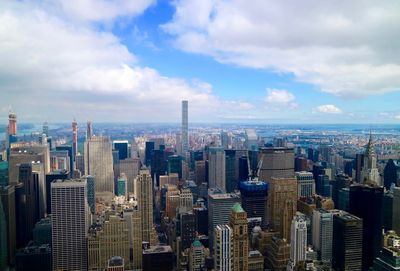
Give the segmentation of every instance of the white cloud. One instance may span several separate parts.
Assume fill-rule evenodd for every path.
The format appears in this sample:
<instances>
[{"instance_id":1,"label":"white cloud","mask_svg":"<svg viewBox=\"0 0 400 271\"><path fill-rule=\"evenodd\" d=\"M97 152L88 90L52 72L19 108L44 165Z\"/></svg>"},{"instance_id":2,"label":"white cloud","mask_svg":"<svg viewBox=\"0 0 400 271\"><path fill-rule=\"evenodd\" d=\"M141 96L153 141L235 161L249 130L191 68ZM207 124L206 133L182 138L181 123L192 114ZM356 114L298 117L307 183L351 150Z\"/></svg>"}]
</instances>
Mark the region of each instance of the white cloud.
<instances>
[{"instance_id":1,"label":"white cloud","mask_svg":"<svg viewBox=\"0 0 400 271\"><path fill-rule=\"evenodd\" d=\"M43 7L29 6L24 2L8 6L4 5L0 12L0 90L1 94L0 107L12 105L19 115L32 116L31 111L37 111L36 118L45 117L51 122L73 118L69 114L73 114L77 117L90 117L94 120L157 121L172 121L179 120L180 100L189 99L192 120L214 116L217 111L228 112L252 108L250 104L240 101L226 101L214 95L210 84L198 80L188 81L182 79L163 76L157 71L149 67L139 65L134 55L111 32L95 30L85 23L81 24L54 15Z\"/></svg>"},{"instance_id":2,"label":"white cloud","mask_svg":"<svg viewBox=\"0 0 400 271\"><path fill-rule=\"evenodd\" d=\"M297 108L297 105L295 102L295 97L293 94L286 90L282 89L267 89L267 95L265 98L266 103L270 106L276 108L283 109L288 109L283 107Z\"/></svg>"},{"instance_id":3,"label":"white cloud","mask_svg":"<svg viewBox=\"0 0 400 271\"><path fill-rule=\"evenodd\" d=\"M327 105L322 105L318 106L315 108L315 112L317 112L327 114L341 114L342 112L342 110L334 105L330 104L325 104Z\"/></svg>"},{"instance_id":4,"label":"white cloud","mask_svg":"<svg viewBox=\"0 0 400 271\"><path fill-rule=\"evenodd\" d=\"M397 1L344 1L339 3L314 0L299 1L293 0L276 1L270 0L255 0L251 2L240 0L212 1L198 0L190 1L178 0L174 2L176 9L173 20L161 27L174 37L174 44L179 48L186 51L210 55L219 61L248 67L265 69L281 73L292 73L298 80L316 85L323 91L344 97L356 97L379 94L400 90L400 33L400 6Z\"/></svg>"}]
</instances>

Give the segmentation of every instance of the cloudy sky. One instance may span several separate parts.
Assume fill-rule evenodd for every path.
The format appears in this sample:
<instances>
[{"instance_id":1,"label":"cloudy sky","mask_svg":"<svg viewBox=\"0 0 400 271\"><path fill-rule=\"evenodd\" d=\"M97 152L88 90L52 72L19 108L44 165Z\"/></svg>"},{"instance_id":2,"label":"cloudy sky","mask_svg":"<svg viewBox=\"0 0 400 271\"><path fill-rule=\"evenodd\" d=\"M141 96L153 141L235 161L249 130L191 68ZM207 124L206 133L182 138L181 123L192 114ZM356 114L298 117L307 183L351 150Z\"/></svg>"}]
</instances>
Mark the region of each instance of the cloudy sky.
<instances>
[{"instance_id":1,"label":"cloudy sky","mask_svg":"<svg viewBox=\"0 0 400 271\"><path fill-rule=\"evenodd\" d=\"M161 122L178 122L180 117L180 100L189 99L190 121L204 122L305 123L400 123L400 1L369 1L361 0L348 1L246 0L69 0L15 1L0 1L0 121L5 122L10 109L16 112L20 122L69 122L75 117L78 121Z\"/></svg>"}]
</instances>

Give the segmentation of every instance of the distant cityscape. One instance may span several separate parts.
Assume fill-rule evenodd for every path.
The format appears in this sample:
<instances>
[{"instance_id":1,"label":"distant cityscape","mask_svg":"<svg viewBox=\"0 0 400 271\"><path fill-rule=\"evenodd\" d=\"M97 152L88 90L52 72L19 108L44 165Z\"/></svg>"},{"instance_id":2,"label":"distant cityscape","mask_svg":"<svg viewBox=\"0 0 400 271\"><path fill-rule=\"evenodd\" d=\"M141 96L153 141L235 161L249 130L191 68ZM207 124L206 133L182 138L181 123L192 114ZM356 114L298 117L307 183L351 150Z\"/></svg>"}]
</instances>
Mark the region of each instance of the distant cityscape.
<instances>
[{"instance_id":1,"label":"distant cityscape","mask_svg":"<svg viewBox=\"0 0 400 271\"><path fill-rule=\"evenodd\" d=\"M329 125L203 124L190 122L190 101L184 100L181 105L181 124L123 124L101 123L73 119L69 125L51 123L19 125L18 112L10 112L0 149L0 270L33 271L89 270L200 271L206 270L243 271L277 270L281 271L308 270L335 271L360 270L367 271L400 270L400 173L400 127L395 125Z\"/></svg>"}]
</instances>

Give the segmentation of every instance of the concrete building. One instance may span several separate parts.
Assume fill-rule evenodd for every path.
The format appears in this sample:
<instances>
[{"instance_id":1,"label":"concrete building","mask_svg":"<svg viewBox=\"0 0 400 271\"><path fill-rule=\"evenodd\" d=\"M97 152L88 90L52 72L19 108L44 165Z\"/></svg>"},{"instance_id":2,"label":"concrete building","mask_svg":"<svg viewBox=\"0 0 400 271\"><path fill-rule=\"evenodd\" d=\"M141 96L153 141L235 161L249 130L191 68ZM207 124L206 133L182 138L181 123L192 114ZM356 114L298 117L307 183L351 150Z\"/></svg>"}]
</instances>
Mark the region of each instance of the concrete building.
<instances>
[{"instance_id":1,"label":"concrete building","mask_svg":"<svg viewBox=\"0 0 400 271\"><path fill-rule=\"evenodd\" d=\"M235 203L235 204L232 208L229 223L230 228L232 229L233 235L233 271L248 271L248 257L249 245L247 223L247 215L239 203Z\"/></svg>"},{"instance_id":2,"label":"concrete building","mask_svg":"<svg viewBox=\"0 0 400 271\"><path fill-rule=\"evenodd\" d=\"M85 175L93 175L96 179L96 192L109 192L114 193L114 172L113 167L112 144L109 137L90 137L85 143Z\"/></svg>"},{"instance_id":3,"label":"concrete building","mask_svg":"<svg viewBox=\"0 0 400 271\"><path fill-rule=\"evenodd\" d=\"M214 190L210 190L208 197L208 225L209 239L212 245L213 239L214 228L218 225L224 225L228 224L230 215L231 214L231 210L235 203L240 203L241 199L240 198L240 194L232 193L227 194L219 192Z\"/></svg>"},{"instance_id":4,"label":"concrete building","mask_svg":"<svg viewBox=\"0 0 400 271\"><path fill-rule=\"evenodd\" d=\"M141 170L139 176L136 177L135 182L135 197L137 200L140 212L141 212L142 228L142 241L151 242L151 234L153 227L153 200L152 183L152 179L148 170Z\"/></svg>"},{"instance_id":5,"label":"concrete building","mask_svg":"<svg viewBox=\"0 0 400 271\"><path fill-rule=\"evenodd\" d=\"M128 271L131 267L130 262L130 255L129 231L126 219L114 214L110 214L103 223L93 225L89 231L88 242L88 270L91 271L103 270L108 267L109 259L115 256L120 256L124 261L124 266Z\"/></svg>"},{"instance_id":6,"label":"concrete building","mask_svg":"<svg viewBox=\"0 0 400 271\"><path fill-rule=\"evenodd\" d=\"M260 165L258 175L260 180L266 181L270 181L273 177L278 178L290 178L294 177L294 149L285 147L270 147L266 148L262 148L260 154Z\"/></svg>"},{"instance_id":7,"label":"concrete building","mask_svg":"<svg viewBox=\"0 0 400 271\"><path fill-rule=\"evenodd\" d=\"M63 180L56 181L51 184L52 230L53 270L87 270L87 231L89 227L89 208L87 202L87 188L85 179L75 179L71 180Z\"/></svg>"},{"instance_id":8,"label":"concrete building","mask_svg":"<svg viewBox=\"0 0 400 271\"><path fill-rule=\"evenodd\" d=\"M318 209L313 211L312 226L312 243L314 247L318 252L319 260L328 264L330 264L332 257L332 252L333 230L333 213L327 210L323 209Z\"/></svg>"},{"instance_id":9,"label":"concrete building","mask_svg":"<svg viewBox=\"0 0 400 271\"><path fill-rule=\"evenodd\" d=\"M280 232L282 237L283 238L290 242L291 233L291 225L293 216L297 213L297 180L294 178L276 178L274 177L268 181L269 187L268 197L267 204L267 220L271 227L275 230Z\"/></svg>"},{"instance_id":10,"label":"concrete building","mask_svg":"<svg viewBox=\"0 0 400 271\"><path fill-rule=\"evenodd\" d=\"M185 154L189 149L189 143L188 124L188 101L184 100L183 102L182 100L182 123L181 127L182 141L182 153Z\"/></svg>"},{"instance_id":11,"label":"concrete building","mask_svg":"<svg viewBox=\"0 0 400 271\"><path fill-rule=\"evenodd\" d=\"M362 270L362 254L363 232L363 224L362 219L344 211L341 211L333 216L333 227L332 266L336 271L357 270Z\"/></svg>"},{"instance_id":12,"label":"concrete building","mask_svg":"<svg viewBox=\"0 0 400 271\"><path fill-rule=\"evenodd\" d=\"M309 197L314 195L315 193L315 181L313 178L313 174L310 172L303 171L301 172L295 172L296 180L297 178L298 190L298 197Z\"/></svg>"},{"instance_id":13,"label":"concrete building","mask_svg":"<svg viewBox=\"0 0 400 271\"><path fill-rule=\"evenodd\" d=\"M292 220L291 229L291 244L290 257L291 261L295 266L299 262L306 260L307 242L307 226L305 218L303 214L298 213Z\"/></svg>"},{"instance_id":14,"label":"concrete building","mask_svg":"<svg viewBox=\"0 0 400 271\"><path fill-rule=\"evenodd\" d=\"M217 225L214 229L214 233L215 237L214 240L214 269L222 271L233 271L233 232L232 228L227 225Z\"/></svg>"},{"instance_id":15,"label":"concrete building","mask_svg":"<svg viewBox=\"0 0 400 271\"><path fill-rule=\"evenodd\" d=\"M226 191L226 178L225 165L226 161L224 149L220 147L211 147L209 150L209 161L208 163L209 167L208 172L209 188L217 188L221 190L222 191Z\"/></svg>"},{"instance_id":16,"label":"concrete building","mask_svg":"<svg viewBox=\"0 0 400 271\"><path fill-rule=\"evenodd\" d=\"M205 248L202 243L198 240L195 240L192 244L189 251L189 271L202 271L205 266Z\"/></svg>"}]
</instances>

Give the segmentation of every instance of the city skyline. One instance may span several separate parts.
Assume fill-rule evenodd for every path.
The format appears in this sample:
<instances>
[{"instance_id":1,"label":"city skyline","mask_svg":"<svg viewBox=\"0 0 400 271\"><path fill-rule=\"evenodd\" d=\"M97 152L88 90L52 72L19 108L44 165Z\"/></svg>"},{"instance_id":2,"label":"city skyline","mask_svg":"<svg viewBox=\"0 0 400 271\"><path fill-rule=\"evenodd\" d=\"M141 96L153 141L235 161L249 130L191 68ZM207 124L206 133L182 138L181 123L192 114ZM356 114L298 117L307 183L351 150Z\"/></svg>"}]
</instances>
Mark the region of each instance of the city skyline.
<instances>
[{"instance_id":1,"label":"city skyline","mask_svg":"<svg viewBox=\"0 0 400 271\"><path fill-rule=\"evenodd\" d=\"M50 2L21 1L0 3L0 24L8 26L0 29L0 39L6 41L0 44L0 57L4 60L0 65L0 121L5 122L10 109L27 122L68 122L72 119L111 122L117 118L119 122L180 122L180 100L189 100L191 122L247 123L398 123L400 116L396 101L400 98L399 65L397 57L400 5L395 0L379 3L358 1L339 5L310 1L300 4L293 2L256 1L251 5L238 1L217 2L211 1L161 1L145 0L136 2L112 1L78 1L70 2L59 0Z\"/></svg>"}]
</instances>

